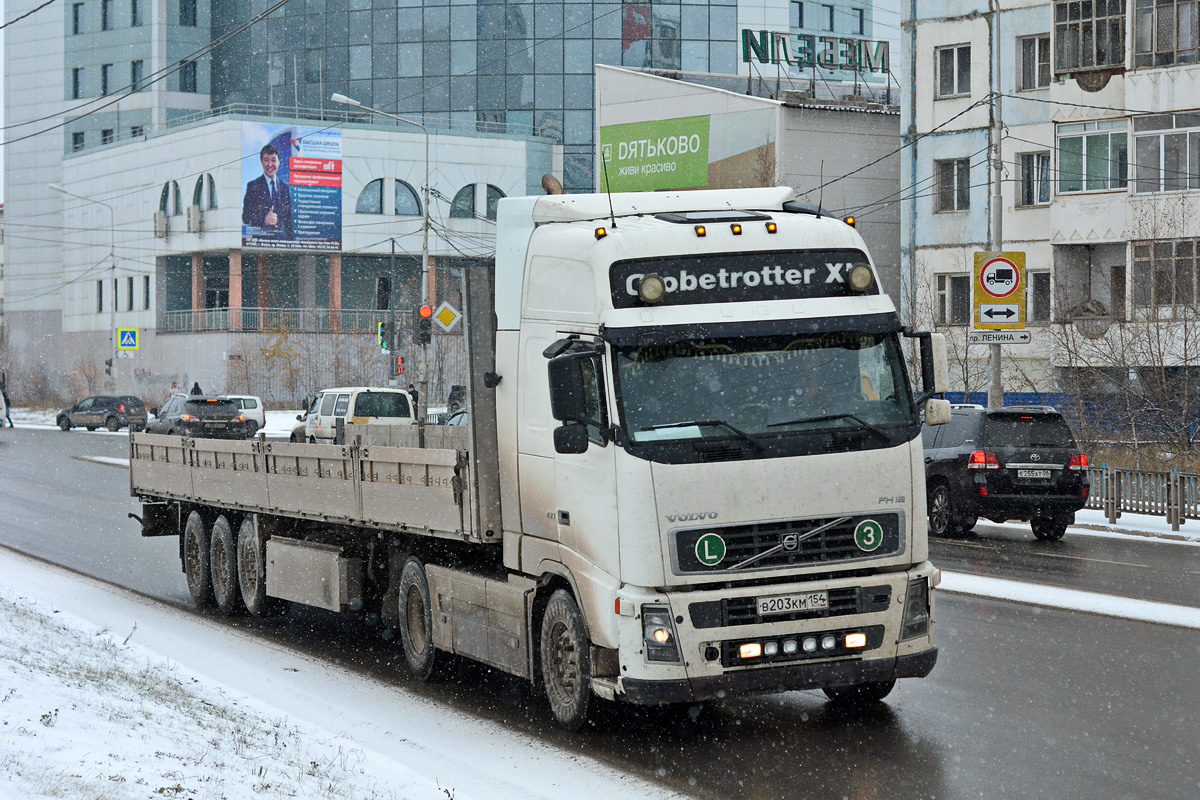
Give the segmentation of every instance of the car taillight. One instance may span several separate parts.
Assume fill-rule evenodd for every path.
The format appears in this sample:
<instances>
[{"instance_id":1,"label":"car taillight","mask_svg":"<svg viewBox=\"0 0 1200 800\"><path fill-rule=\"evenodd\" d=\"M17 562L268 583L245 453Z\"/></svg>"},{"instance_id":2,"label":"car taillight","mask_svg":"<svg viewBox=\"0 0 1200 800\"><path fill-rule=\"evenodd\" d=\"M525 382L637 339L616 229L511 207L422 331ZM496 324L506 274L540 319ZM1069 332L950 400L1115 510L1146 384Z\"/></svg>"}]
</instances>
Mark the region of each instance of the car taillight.
<instances>
[{"instance_id":1,"label":"car taillight","mask_svg":"<svg viewBox=\"0 0 1200 800\"><path fill-rule=\"evenodd\" d=\"M192 415L184 413L180 417L180 421L190 421L194 419Z\"/></svg>"},{"instance_id":2,"label":"car taillight","mask_svg":"<svg viewBox=\"0 0 1200 800\"><path fill-rule=\"evenodd\" d=\"M119 403L119 413L125 413L125 406L122 402L120 405Z\"/></svg>"},{"instance_id":3,"label":"car taillight","mask_svg":"<svg viewBox=\"0 0 1200 800\"><path fill-rule=\"evenodd\" d=\"M967 466L968 469L999 469L999 462L995 453L991 451L974 450L969 456Z\"/></svg>"},{"instance_id":4,"label":"car taillight","mask_svg":"<svg viewBox=\"0 0 1200 800\"><path fill-rule=\"evenodd\" d=\"M1086 470L1088 466L1088 458L1085 454L1077 453L1072 455L1067 469L1079 471Z\"/></svg>"},{"instance_id":5,"label":"car taillight","mask_svg":"<svg viewBox=\"0 0 1200 800\"><path fill-rule=\"evenodd\" d=\"M240 421L244 421L247 419L246 418L245 414L238 414L240 415L236 418Z\"/></svg>"}]
</instances>

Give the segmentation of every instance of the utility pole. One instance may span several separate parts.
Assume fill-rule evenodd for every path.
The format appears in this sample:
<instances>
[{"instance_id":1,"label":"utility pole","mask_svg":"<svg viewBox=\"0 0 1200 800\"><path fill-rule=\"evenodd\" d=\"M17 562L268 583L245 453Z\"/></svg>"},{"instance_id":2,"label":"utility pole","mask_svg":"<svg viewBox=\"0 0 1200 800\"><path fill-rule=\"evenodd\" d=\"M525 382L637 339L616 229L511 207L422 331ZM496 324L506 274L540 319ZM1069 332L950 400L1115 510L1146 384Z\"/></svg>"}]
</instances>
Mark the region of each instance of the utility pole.
<instances>
[{"instance_id":1,"label":"utility pole","mask_svg":"<svg viewBox=\"0 0 1200 800\"><path fill-rule=\"evenodd\" d=\"M990 45L991 93L991 116L989 132L990 142L990 169L989 184L991 192L990 202L991 232L990 248L992 252L1004 251L1002 226L1003 216L1002 179L1003 164L1002 157L1002 96L1000 90L1000 65L998 48L1000 19L999 0L992 0L993 20ZM987 404L989 408L998 408L1004 405L1003 395L1001 359L1001 345L993 342L990 346L990 382Z\"/></svg>"}]
</instances>

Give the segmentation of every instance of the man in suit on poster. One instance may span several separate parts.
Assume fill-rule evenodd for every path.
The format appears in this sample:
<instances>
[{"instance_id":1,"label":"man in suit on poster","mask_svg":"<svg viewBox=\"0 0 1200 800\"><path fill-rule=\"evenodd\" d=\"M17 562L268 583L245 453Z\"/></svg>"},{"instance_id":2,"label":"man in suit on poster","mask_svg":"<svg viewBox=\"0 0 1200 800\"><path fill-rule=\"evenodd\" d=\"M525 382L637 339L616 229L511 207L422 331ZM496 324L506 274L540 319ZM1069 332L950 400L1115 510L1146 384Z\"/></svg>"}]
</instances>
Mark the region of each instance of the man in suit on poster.
<instances>
[{"instance_id":1,"label":"man in suit on poster","mask_svg":"<svg viewBox=\"0 0 1200 800\"><path fill-rule=\"evenodd\" d=\"M277 174L281 157L276 147L268 143L259 151L263 174L247 184L243 204L242 221L244 225L253 226L261 229L260 235L268 235L274 238L292 239L290 188Z\"/></svg>"}]
</instances>

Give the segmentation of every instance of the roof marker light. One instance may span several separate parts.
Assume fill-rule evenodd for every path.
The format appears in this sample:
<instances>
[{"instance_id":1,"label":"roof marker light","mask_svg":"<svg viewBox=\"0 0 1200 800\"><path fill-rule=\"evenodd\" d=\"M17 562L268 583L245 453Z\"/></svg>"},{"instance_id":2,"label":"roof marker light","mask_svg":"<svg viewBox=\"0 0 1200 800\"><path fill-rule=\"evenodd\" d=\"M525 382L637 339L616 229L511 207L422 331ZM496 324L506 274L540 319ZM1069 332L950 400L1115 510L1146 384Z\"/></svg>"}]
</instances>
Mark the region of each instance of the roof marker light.
<instances>
[{"instance_id":1,"label":"roof marker light","mask_svg":"<svg viewBox=\"0 0 1200 800\"><path fill-rule=\"evenodd\" d=\"M695 225L695 231L696 235L701 238L706 236L707 232L706 226L702 225Z\"/></svg>"},{"instance_id":2,"label":"roof marker light","mask_svg":"<svg viewBox=\"0 0 1200 800\"><path fill-rule=\"evenodd\" d=\"M595 229L594 233L596 240L600 240L604 238L608 235L607 229L602 226Z\"/></svg>"},{"instance_id":3,"label":"roof marker light","mask_svg":"<svg viewBox=\"0 0 1200 800\"><path fill-rule=\"evenodd\" d=\"M766 223L766 229L769 234L775 234L778 230L778 226L776 222L773 221Z\"/></svg>"},{"instance_id":4,"label":"roof marker light","mask_svg":"<svg viewBox=\"0 0 1200 800\"><path fill-rule=\"evenodd\" d=\"M743 230L741 224L737 223L733 223L730 227L731 231L734 235L741 235Z\"/></svg>"},{"instance_id":5,"label":"roof marker light","mask_svg":"<svg viewBox=\"0 0 1200 800\"><path fill-rule=\"evenodd\" d=\"M851 227L855 227L857 222L856 217L851 215L844 218L844 222Z\"/></svg>"}]
</instances>

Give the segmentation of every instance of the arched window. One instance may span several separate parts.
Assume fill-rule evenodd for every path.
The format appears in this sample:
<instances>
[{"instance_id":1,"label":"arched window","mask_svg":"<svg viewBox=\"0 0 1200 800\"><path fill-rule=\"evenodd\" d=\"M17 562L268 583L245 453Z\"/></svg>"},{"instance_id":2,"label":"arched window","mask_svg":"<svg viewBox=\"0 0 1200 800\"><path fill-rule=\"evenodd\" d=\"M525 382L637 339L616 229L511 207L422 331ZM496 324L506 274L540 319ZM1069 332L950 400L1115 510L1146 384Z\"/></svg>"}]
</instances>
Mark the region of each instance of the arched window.
<instances>
[{"instance_id":1,"label":"arched window","mask_svg":"<svg viewBox=\"0 0 1200 800\"><path fill-rule=\"evenodd\" d=\"M192 205L202 208L217 209L215 182L210 174L206 173L197 178L194 188L192 198ZM205 199L205 191L207 191L207 203Z\"/></svg>"},{"instance_id":2,"label":"arched window","mask_svg":"<svg viewBox=\"0 0 1200 800\"><path fill-rule=\"evenodd\" d=\"M172 213L174 215L179 215L183 213L181 193L177 181L171 181L171 193L173 198Z\"/></svg>"},{"instance_id":3,"label":"arched window","mask_svg":"<svg viewBox=\"0 0 1200 800\"><path fill-rule=\"evenodd\" d=\"M383 179L375 179L366 184L357 199L355 212L363 214L383 214Z\"/></svg>"},{"instance_id":4,"label":"arched window","mask_svg":"<svg viewBox=\"0 0 1200 800\"><path fill-rule=\"evenodd\" d=\"M170 206L170 188L171 184L168 182L163 185L160 196L159 210L165 214L168 213Z\"/></svg>"},{"instance_id":5,"label":"arched window","mask_svg":"<svg viewBox=\"0 0 1200 800\"><path fill-rule=\"evenodd\" d=\"M475 215L475 202L476 184L471 183L459 189L452 202L450 214L450 218L473 218Z\"/></svg>"},{"instance_id":6,"label":"arched window","mask_svg":"<svg viewBox=\"0 0 1200 800\"><path fill-rule=\"evenodd\" d=\"M192 199L192 205L200 207L203 207L203 199L204 177L202 174L195 182Z\"/></svg>"},{"instance_id":7,"label":"arched window","mask_svg":"<svg viewBox=\"0 0 1200 800\"><path fill-rule=\"evenodd\" d=\"M397 178L394 182L394 213L399 216L422 216L421 204L416 191L411 185Z\"/></svg>"},{"instance_id":8,"label":"arched window","mask_svg":"<svg viewBox=\"0 0 1200 800\"><path fill-rule=\"evenodd\" d=\"M498 187L488 184L486 187L486 219L495 221L497 217L498 200L506 196Z\"/></svg>"},{"instance_id":9,"label":"arched window","mask_svg":"<svg viewBox=\"0 0 1200 800\"><path fill-rule=\"evenodd\" d=\"M208 191L208 209L214 209L218 208L217 196L216 192L215 181L211 175L212 174L206 174L205 179Z\"/></svg>"}]
</instances>

